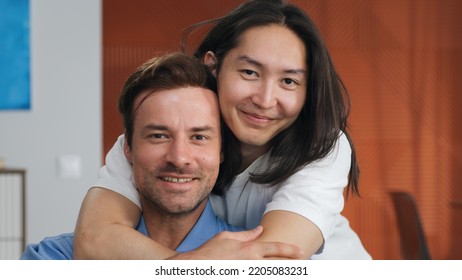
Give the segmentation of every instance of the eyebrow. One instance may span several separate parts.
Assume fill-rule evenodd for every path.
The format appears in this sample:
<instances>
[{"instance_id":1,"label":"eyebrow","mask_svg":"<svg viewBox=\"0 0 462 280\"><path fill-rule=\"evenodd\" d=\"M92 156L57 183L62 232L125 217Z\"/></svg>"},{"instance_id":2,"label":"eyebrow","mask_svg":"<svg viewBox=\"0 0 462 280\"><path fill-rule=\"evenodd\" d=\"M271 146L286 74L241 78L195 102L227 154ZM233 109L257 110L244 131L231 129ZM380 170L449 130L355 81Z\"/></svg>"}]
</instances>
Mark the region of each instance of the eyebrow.
<instances>
[{"instance_id":1,"label":"eyebrow","mask_svg":"<svg viewBox=\"0 0 462 280\"><path fill-rule=\"evenodd\" d=\"M142 131L158 130L161 131L168 131L169 129L167 126L163 125L150 124L143 127ZM213 126L205 125L203 126L194 127L190 130L193 132L201 132L208 131L215 132L216 130Z\"/></svg>"},{"instance_id":2,"label":"eyebrow","mask_svg":"<svg viewBox=\"0 0 462 280\"><path fill-rule=\"evenodd\" d=\"M208 131L215 132L216 129L214 127L207 125L203 126L197 127L193 127L192 131L195 132L199 132Z\"/></svg>"},{"instance_id":3,"label":"eyebrow","mask_svg":"<svg viewBox=\"0 0 462 280\"><path fill-rule=\"evenodd\" d=\"M256 60L251 58L246 55L242 55L237 58L239 61L243 61L256 66L260 68L264 67L263 66L263 64Z\"/></svg>"},{"instance_id":4,"label":"eyebrow","mask_svg":"<svg viewBox=\"0 0 462 280\"><path fill-rule=\"evenodd\" d=\"M242 55L237 58L238 61L243 61L253 65L259 68L264 68L264 65L260 62L246 55ZM284 73L293 74L302 74L304 75L308 72L304 69L288 69L283 71Z\"/></svg>"},{"instance_id":5,"label":"eyebrow","mask_svg":"<svg viewBox=\"0 0 462 280\"><path fill-rule=\"evenodd\" d=\"M142 130L144 131L155 130L167 131L168 129L168 127L163 125L150 124L145 126L144 126Z\"/></svg>"}]
</instances>

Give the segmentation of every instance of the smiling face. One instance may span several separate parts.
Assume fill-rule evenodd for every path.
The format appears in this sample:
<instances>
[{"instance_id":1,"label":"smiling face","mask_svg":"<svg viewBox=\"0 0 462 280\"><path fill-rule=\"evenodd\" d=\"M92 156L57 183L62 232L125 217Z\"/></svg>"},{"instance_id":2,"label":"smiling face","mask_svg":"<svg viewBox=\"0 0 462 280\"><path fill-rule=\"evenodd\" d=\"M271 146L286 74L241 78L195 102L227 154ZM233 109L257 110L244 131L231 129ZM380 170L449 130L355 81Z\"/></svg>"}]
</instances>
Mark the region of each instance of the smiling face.
<instances>
[{"instance_id":1,"label":"smiling face","mask_svg":"<svg viewBox=\"0 0 462 280\"><path fill-rule=\"evenodd\" d=\"M189 213L204 204L215 183L219 170L221 146L221 140L218 101L215 93L210 90L198 87L189 87L160 91L151 93L147 91L139 95L135 101L134 126L131 149L126 143L124 149L128 160L132 163L134 177L144 208L151 208L164 214L184 214Z\"/></svg>"},{"instance_id":2,"label":"smiling face","mask_svg":"<svg viewBox=\"0 0 462 280\"><path fill-rule=\"evenodd\" d=\"M270 147L270 140L283 130L290 126L297 118L305 102L307 89L307 78L306 49L304 44L294 32L283 26L272 24L271 25L251 28L240 36L238 45L227 53L217 73L219 100L222 115L226 123L241 143L241 148L245 158L246 150L258 151L256 157L266 152Z\"/></svg>"}]
</instances>

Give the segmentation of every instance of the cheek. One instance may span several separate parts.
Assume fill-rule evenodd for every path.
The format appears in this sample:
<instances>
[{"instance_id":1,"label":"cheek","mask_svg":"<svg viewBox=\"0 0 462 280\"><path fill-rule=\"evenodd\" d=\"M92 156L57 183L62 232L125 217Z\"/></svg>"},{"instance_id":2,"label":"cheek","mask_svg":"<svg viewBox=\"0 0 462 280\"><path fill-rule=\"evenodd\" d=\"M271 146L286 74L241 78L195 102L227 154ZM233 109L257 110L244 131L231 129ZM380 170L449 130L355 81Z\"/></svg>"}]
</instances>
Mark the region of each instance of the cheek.
<instances>
[{"instance_id":1,"label":"cheek","mask_svg":"<svg viewBox=\"0 0 462 280\"><path fill-rule=\"evenodd\" d=\"M218 149L214 149L214 152L211 152L204 151L201 153L200 162L199 164L203 170L210 174L210 175L217 176L219 168L220 162L220 153L215 152Z\"/></svg>"},{"instance_id":2,"label":"cheek","mask_svg":"<svg viewBox=\"0 0 462 280\"><path fill-rule=\"evenodd\" d=\"M303 107L306 100L305 96L301 93L300 93L296 95L298 96L288 96L282 100L280 101L282 107L285 112L286 117L290 117L294 118L297 117L300 113Z\"/></svg>"},{"instance_id":3,"label":"cheek","mask_svg":"<svg viewBox=\"0 0 462 280\"><path fill-rule=\"evenodd\" d=\"M224 93L222 94L219 93L218 99L219 103L220 113L223 118L228 125L229 125L230 117L231 114L230 113L231 110L234 106L233 101L228 99L228 95ZM219 92L223 92L220 90L219 88Z\"/></svg>"},{"instance_id":4,"label":"cheek","mask_svg":"<svg viewBox=\"0 0 462 280\"><path fill-rule=\"evenodd\" d=\"M212 169L218 169L220 162L220 154L218 153L212 153L214 154L208 153L210 154L206 154L201 157L201 164L206 168L211 170Z\"/></svg>"},{"instance_id":5,"label":"cheek","mask_svg":"<svg viewBox=\"0 0 462 280\"><path fill-rule=\"evenodd\" d=\"M235 103L235 99L238 94L235 89L231 88L225 84L221 85L218 89L218 94L220 109L223 110L231 106Z\"/></svg>"},{"instance_id":6,"label":"cheek","mask_svg":"<svg viewBox=\"0 0 462 280\"><path fill-rule=\"evenodd\" d=\"M239 102L247 97L252 90L251 87L253 86L241 78L232 73L225 75L222 73L219 78L218 88L218 92L219 100L221 100L220 105L232 105Z\"/></svg>"},{"instance_id":7,"label":"cheek","mask_svg":"<svg viewBox=\"0 0 462 280\"><path fill-rule=\"evenodd\" d=\"M147 148L146 149L144 145L142 147L138 149L132 154L134 167L136 163L137 167L139 167L145 169L152 169L155 167L156 163L160 163L161 161L161 156L160 149Z\"/></svg>"},{"instance_id":8,"label":"cheek","mask_svg":"<svg viewBox=\"0 0 462 280\"><path fill-rule=\"evenodd\" d=\"M222 116L225 122L228 126L232 127L235 119L235 115L237 112L237 108L241 105L245 104L246 100L248 100L249 92L250 90L248 85L245 86L241 83L237 82L232 85L228 86L222 85L224 86L219 87L218 92L219 105Z\"/></svg>"}]
</instances>

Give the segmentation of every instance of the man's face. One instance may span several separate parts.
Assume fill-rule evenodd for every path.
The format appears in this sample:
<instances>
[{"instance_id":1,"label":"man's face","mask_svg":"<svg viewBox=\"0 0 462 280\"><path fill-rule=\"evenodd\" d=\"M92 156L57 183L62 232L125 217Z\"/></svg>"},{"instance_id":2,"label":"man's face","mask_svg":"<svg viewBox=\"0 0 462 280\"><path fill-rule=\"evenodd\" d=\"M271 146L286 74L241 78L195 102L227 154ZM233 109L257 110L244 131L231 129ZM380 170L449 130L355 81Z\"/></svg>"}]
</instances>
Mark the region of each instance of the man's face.
<instances>
[{"instance_id":1,"label":"man's face","mask_svg":"<svg viewBox=\"0 0 462 280\"><path fill-rule=\"evenodd\" d=\"M143 207L151 207L166 214L183 214L191 212L204 202L214 186L219 170L221 147L221 140L219 112L217 97L211 90L198 87L188 87L160 91L152 93L147 91L140 95L135 102L134 129L131 149L125 144L125 153L128 159L132 163L135 182L143 202ZM138 104L148 95L137 110Z\"/></svg>"}]
</instances>

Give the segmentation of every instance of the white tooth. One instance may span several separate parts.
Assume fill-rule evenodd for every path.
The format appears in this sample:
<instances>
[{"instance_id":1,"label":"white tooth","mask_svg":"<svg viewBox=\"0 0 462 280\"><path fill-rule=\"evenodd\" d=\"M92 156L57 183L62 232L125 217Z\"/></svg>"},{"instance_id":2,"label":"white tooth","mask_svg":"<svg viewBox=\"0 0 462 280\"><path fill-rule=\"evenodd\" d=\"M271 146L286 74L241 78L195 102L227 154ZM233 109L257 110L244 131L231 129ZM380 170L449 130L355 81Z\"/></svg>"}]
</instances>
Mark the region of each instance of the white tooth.
<instances>
[{"instance_id":1,"label":"white tooth","mask_svg":"<svg viewBox=\"0 0 462 280\"><path fill-rule=\"evenodd\" d=\"M184 183L192 181L192 179L182 178L167 177L163 177L163 180L170 182L177 183Z\"/></svg>"}]
</instances>

